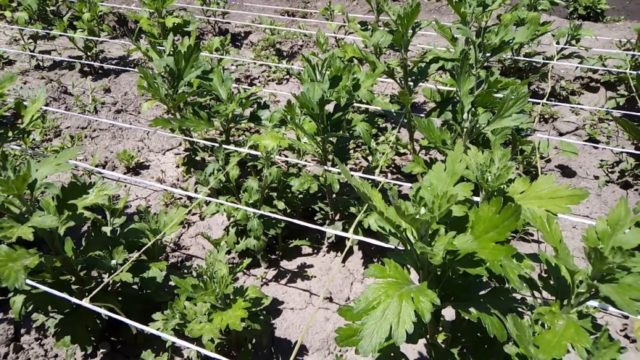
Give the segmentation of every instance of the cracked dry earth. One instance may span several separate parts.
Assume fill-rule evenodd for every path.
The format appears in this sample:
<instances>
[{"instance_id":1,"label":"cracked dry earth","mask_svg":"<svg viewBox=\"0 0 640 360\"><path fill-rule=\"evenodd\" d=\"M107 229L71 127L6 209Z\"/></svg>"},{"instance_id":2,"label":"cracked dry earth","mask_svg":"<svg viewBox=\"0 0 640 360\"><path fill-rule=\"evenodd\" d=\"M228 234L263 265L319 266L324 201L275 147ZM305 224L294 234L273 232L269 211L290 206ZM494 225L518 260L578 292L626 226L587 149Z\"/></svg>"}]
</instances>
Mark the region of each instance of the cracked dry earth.
<instances>
[{"instance_id":1,"label":"cracked dry earth","mask_svg":"<svg viewBox=\"0 0 640 360\"><path fill-rule=\"evenodd\" d=\"M366 244L358 245L340 262L345 240L338 238L327 243L305 247L285 258L276 266L254 269L243 274L242 283L260 285L264 293L274 298L271 310L274 317L272 338L274 359L289 359L296 341L302 334L306 335L297 357L301 359L324 360L341 356L346 359L359 359L353 352L340 349L334 343L334 332L343 322L336 311L340 305L348 303L360 294L367 284L362 274L367 265L380 257L381 253ZM155 107L145 112L140 111L145 100L136 90L137 74L129 72L103 71L93 75L68 63L44 61L40 64L25 57L15 57L16 63L3 69L20 74L20 94L25 95L39 88L47 88L49 106L82 113L90 112L87 106L96 101L95 116L145 127L154 116L161 114L161 109ZM135 176L175 187L184 187L185 180L176 164L183 151L180 141L144 131L120 128L76 117L51 115L59 127L51 141L58 144L80 134L77 141L83 150L81 161L93 162L109 170L124 172L115 159L115 152L124 149L133 150L140 154L146 166ZM637 184L626 190L615 184L598 182L605 176L599 166L601 160L616 160L612 153L589 147L581 147L577 158L565 158L556 150L552 151L551 160L543 165L543 172L555 174L562 182L588 189L592 193L584 203L574 209L574 214L592 218L605 215L619 197L626 196L632 204L640 200ZM54 341L29 328L23 329L21 342L15 342L13 325L6 313L7 309L1 309L4 315L0 316L0 359L47 359L64 358L66 354L54 348ZM198 262L212 246L201 234L217 237L222 234L227 220L221 215L204 220L194 217L174 241L172 257L175 261ZM584 139L588 136L584 129L588 113L559 109L559 121L541 125L539 130L549 134ZM638 359L640 355L632 339L629 320L602 314L598 316L613 329L629 350L624 359ZM121 184L133 205L144 203L157 207L165 200L161 192ZM563 221L562 230L575 256L581 260L580 237L587 226ZM134 67L122 45L105 44L102 62ZM65 38L44 42L39 51L63 56L78 55ZM610 36L632 36L630 22L612 24L588 24L598 32ZM425 2L422 18L438 18L443 21L452 20L453 16L441 2ZM234 67L240 80L255 85L266 67ZM606 102L602 88L585 91L579 100L585 104L601 106ZM250 46L262 35L253 29L237 49L242 57L251 57ZM96 359L119 359L127 357L101 343ZM294 92L298 85L289 75L283 81L268 88ZM17 48L15 33L3 30L0 42L4 47ZM418 346L404 346L403 350L410 359L422 358ZM348 3L348 10L357 13L365 13L364 1ZM557 77L573 80L572 69L556 69ZM302 40L286 45L308 51L311 41ZM634 147L626 139L614 136L613 145L630 148ZM297 1L263 1L263 4L301 6ZM325 4L313 0L308 7L317 9ZM85 354L76 352L70 356L80 359L90 358ZM533 251L540 251L536 244L521 244ZM567 23L564 19L548 16L560 24ZM130 5L135 1L113 1ZM247 17L229 17L241 20ZM278 97L273 103L282 102ZM241 30L231 27L232 32ZM391 90L385 86L382 91Z\"/></svg>"}]
</instances>

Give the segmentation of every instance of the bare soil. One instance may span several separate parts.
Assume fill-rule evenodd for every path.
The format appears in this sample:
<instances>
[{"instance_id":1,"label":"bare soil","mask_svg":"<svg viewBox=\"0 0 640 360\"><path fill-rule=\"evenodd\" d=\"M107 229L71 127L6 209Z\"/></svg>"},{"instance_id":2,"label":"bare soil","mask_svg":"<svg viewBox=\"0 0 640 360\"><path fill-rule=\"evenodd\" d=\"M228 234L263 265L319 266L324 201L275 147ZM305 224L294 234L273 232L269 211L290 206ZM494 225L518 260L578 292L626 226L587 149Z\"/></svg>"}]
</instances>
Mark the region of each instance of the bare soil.
<instances>
[{"instance_id":1,"label":"bare soil","mask_svg":"<svg viewBox=\"0 0 640 360\"><path fill-rule=\"evenodd\" d=\"M351 301L361 293L367 283L362 274L365 266L381 254L364 244L359 245L340 263L341 240L337 240L334 248L308 247L274 267L253 269L244 275L242 282L261 285L264 292L274 298L273 314L274 322L272 353L274 359L288 359L299 336L307 331L298 358L320 360L336 358L357 359L356 355L338 348L333 340L335 331L343 322L336 312L338 307ZM162 110L154 108L147 112L141 110L145 99L136 89L137 74L128 72L104 71L93 74L64 62L40 61L11 55L18 61L4 70L19 73L21 93L26 94L39 88L47 88L49 106L87 114L93 98L102 101L96 107L95 116L145 126ZM55 141L64 141L66 136L79 135L85 162L94 161L104 168L124 172L115 159L115 152L124 149L134 150L141 155L145 165L136 176L180 188L185 180L175 162L184 153L179 141L151 133L120 128L74 117L52 115L56 120L61 132ZM550 162L543 164L543 172L555 174L562 182L588 189L592 195L573 211L577 215L592 219L606 214L620 197L627 197L632 205L640 201L639 188L635 183L630 188L602 181L606 176L600 167L603 160L614 161L618 158L610 152L581 146L579 156L565 159L554 149ZM0 320L0 359L60 359L66 354L54 348L53 340L33 329L23 329L20 341L14 336L13 323L4 308ZM201 234L217 237L221 235L227 222L224 216L219 215L205 220L193 219L190 225L175 242L173 256L196 264L212 246ZM590 113L558 109L559 115L555 122L540 125L539 130L552 135L570 136L575 139L588 139L584 128ZM239 56L252 57L251 48L262 35L259 29L225 25L233 34L238 34L236 46ZM609 322L630 349L625 358L631 359L640 357L630 333L630 321L602 314L603 322ZM268 82L267 67L234 65L240 82L256 85ZM162 192L123 185L133 204L142 203L160 207ZM633 37L632 24L626 21L612 24L587 24L598 34L614 37ZM38 51L67 57L79 55L65 38L44 42ZM562 230L577 258L581 258L580 237L586 227L563 221ZM106 53L101 62L132 66L123 46L106 43L102 45ZM444 2L424 2L423 18L450 21L454 18ZM613 1L612 16L617 10L629 18L640 19L640 1ZM602 106L606 102L604 89L597 86L584 92L577 101L584 104ZM263 4L297 6L319 9L324 1L310 1L254 0ZM280 46L294 49L298 52L308 52L312 45L311 40L302 36ZM298 84L288 75L278 83L268 84L268 88L295 92ZM3 30L0 39L0 46L17 48L16 32ZM348 11L355 13L366 13L366 4L362 0L347 3ZM624 137L615 135L608 139L613 145L630 148L634 147ZM572 81L575 77L574 69L564 68L556 71L556 76ZM405 353L411 358L421 358L419 347L404 347ZM110 351L101 351L94 356L104 359L118 357ZM278 14L276 10L243 8L248 11ZM612 47L610 42L593 40L593 46ZM248 20L252 18L242 15L230 15L229 19ZM547 16L561 26L568 22L557 17ZM78 359L92 358L78 351L73 355ZM424 37L424 44L437 43L437 39ZM112 2L131 5L133 1L119 0ZM326 284L329 290L322 296Z\"/></svg>"}]
</instances>

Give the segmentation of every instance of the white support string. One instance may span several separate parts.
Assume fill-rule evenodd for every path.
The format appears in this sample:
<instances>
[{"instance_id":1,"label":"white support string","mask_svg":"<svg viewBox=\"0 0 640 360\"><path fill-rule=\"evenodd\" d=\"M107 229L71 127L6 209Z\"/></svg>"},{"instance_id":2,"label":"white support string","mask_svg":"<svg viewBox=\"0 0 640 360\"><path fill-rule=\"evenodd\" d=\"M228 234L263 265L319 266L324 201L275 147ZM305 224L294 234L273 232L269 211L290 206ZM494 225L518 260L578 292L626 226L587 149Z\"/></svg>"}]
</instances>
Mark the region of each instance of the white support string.
<instances>
[{"instance_id":1,"label":"white support string","mask_svg":"<svg viewBox=\"0 0 640 360\"><path fill-rule=\"evenodd\" d=\"M536 133L535 136L541 138L557 141L563 142L592 147L609 150L615 152L627 153L636 155L640 155L640 151L629 149L622 148L599 144L591 143L583 141L566 138L562 137L552 136L544 134Z\"/></svg>"},{"instance_id":2,"label":"white support string","mask_svg":"<svg viewBox=\"0 0 640 360\"><path fill-rule=\"evenodd\" d=\"M618 315L621 315L625 317L640 320L640 316L634 315L606 304L600 303L594 300L589 300L585 305L599 309L601 311L607 312Z\"/></svg>"},{"instance_id":3,"label":"white support string","mask_svg":"<svg viewBox=\"0 0 640 360\"><path fill-rule=\"evenodd\" d=\"M231 24L239 25L243 25L267 29L283 31L295 32L310 35L316 35L317 31L315 31L300 29L269 25L252 23L233 20L194 15L194 18ZM100 3L100 5L118 9L125 9L137 11L143 11L147 13L148 9L132 6L104 3ZM356 36L328 33L324 34L329 37L359 41L362 39Z\"/></svg>"},{"instance_id":4,"label":"white support string","mask_svg":"<svg viewBox=\"0 0 640 360\"><path fill-rule=\"evenodd\" d=\"M201 6L178 3L173 4L174 7L195 9L212 11L252 16L260 16L270 18L285 20L291 20L303 22L317 23L320 24L341 26L346 24L341 22L337 22L331 21L306 18L293 17L280 15L269 14L230 9L211 7Z\"/></svg>"},{"instance_id":5,"label":"white support string","mask_svg":"<svg viewBox=\"0 0 640 360\"><path fill-rule=\"evenodd\" d=\"M70 37L75 37L85 39L93 40L103 42L107 42L126 45L127 46L132 46L133 44L128 41L98 37L91 36L82 34L75 34L57 31L42 29L38 29L19 26L15 25L5 24L0 24L0 27L8 28L9 29L27 31L31 32L44 33L54 35Z\"/></svg>"},{"instance_id":6,"label":"white support string","mask_svg":"<svg viewBox=\"0 0 640 360\"><path fill-rule=\"evenodd\" d=\"M635 56L640 56L640 52L632 51L628 50L610 49L596 48L565 45L554 44L555 47L559 48L563 48L576 50L588 52L597 52L606 53L623 54Z\"/></svg>"},{"instance_id":7,"label":"white support string","mask_svg":"<svg viewBox=\"0 0 640 360\"><path fill-rule=\"evenodd\" d=\"M601 111L610 113L627 115L640 117L640 112L604 108L592 106L573 104L529 98L528 102L547 104L552 106L574 108L589 111ZM111 65L100 63L54 56L11 49L0 47L0 51L20 54L51 59L61 61L76 62L84 64L98 66L120 70L137 72L136 69ZM267 89L261 89L262 92L280 95L289 97L293 96L293 94L283 91ZM424 87L448 91L454 90L454 88L430 84L423 84ZM357 107L381 110L382 111L387 111L381 108L362 104L356 104ZM236 87L240 87L246 89L253 89L253 87L240 85L233 85ZM499 98L503 97L502 93L493 95ZM381 79L387 81L389 79Z\"/></svg>"},{"instance_id":8,"label":"white support string","mask_svg":"<svg viewBox=\"0 0 640 360\"><path fill-rule=\"evenodd\" d=\"M83 64L88 65L97 66L106 68L119 70L137 72L137 70L133 68L124 67L95 62L88 61L77 59L73 59L62 57L30 52L12 49L4 48L0 47L0 51L3 51L9 53L19 54L48 59L67 62L74 62Z\"/></svg>"},{"instance_id":9,"label":"white support string","mask_svg":"<svg viewBox=\"0 0 640 360\"><path fill-rule=\"evenodd\" d=\"M69 295L43 285L27 278L26 283L27 285L38 289L49 294L60 298L99 314L116 320L149 334L157 336L165 340L173 343L179 346L195 351L210 358L220 360L230 360L225 357L212 352L176 337L157 330L129 319L125 317L89 303L80 300Z\"/></svg>"},{"instance_id":10,"label":"white support string","mask_svg":"<svg viewBox=\"0 0 640 360\"><path fill-rule=\"evenodd\" d=\"M4 24L0 24L0 27L16 30L50 34L61 36L88 39L103 42L121 44L130 47L135 47L135 45L128 41L97 37L93 37L80 34L67 33L55 31L31 28ZM238 57L208 53L203 51L202 56L219 59L231 60L234 61L252 63L260 65L264 65L274 67L278 67L296 70L302 70L303 68L298 66L286 64L261 61L247 58Z\"/></svg>"},{"instance_id":11,"label":"white support string","mask_svg":"<svg viewBox=\"0 0 640 360\"><path fill-rule=\"evenodd\" d=\"M559 214L558 217L564 219L571 221L591 225L596 223L591 220L568 215ZM14 51L16 52L28 55L42 56L46 58L53 58L57 60L68 61L75 61L77 60L57 57L53 57L48 55L38 54L31 53L19 51ZM264 89L262 89L263 92L268 93L275 93L275 94L291 96L291 94L286 92ZM398 185L402 185L407 184L395 180L385 179L385 181L391 183L395 183ZM99 66L105 66L105 64L89 62L85 61L84 63ZM136 71L135 69L129 68L117 67L118 69L123 70L132 71ZM371 178L374 176L363 174L362 178ZM248 89L253 89L248 86L243 86L233 85L240 87ZM332 171L336 172L336 170L328 170L331 168L327 168L328 171ZM106 67L113 67L110 65L106 65ZM365 105L359 105L363 107L368 107ZM0 48L0 52L5 49ZM599 110L605 110L604 108ZM547 103L552 103L550 102L544 102Z\"/></svg>"},{"instance_id":12,"label":"white support string","mask_svg":"<svg viewBox=\"0 0 640 360\"><path fill-rule=\"evenodd\" d=\"M636 112L621 110L611 109L592 106L584 105L572 104L559 102L546 100L542 100L530 98L528 101L534 103L551 105L552 106L574 108L579 109L587 111L601 111L610 113L614 113L633 116L640 116L640 112Z\"/></svg>"},{"instance_id":13,"label":"white support string","mask_svg":"<svg viewBox=\"0 0 640 360\"><path fill-rule=\"evenodd\" d=\"M574 63L563 61L548 60L535 58L529 58L518 56L510 56L506 58L513 59L523 61L550 64L557 66L574 67L578 68L609 72L618 73L624 73L629 74L636 75L640 74L640 71L613 68L591 65Z\"/></svg>"},{"instance_id":14,"label":"white support string","mask_svg":"<svg viewBox=\"0 0 640 360\"><path fill-rule=\"evenodd\" d=\"M224 149L254 156L261 156L265 155L258 151L209 141L197 138L190 137L143 126L124 123L124 122L68 111L47 106L43 106L42 109L49 112L71 116L107 124L123 128L132 129L167 137L174 138L213 147L220 147ZM571 143L585 146L589 146L619 152L634 154L640 154L640 151L614 147L548 135L537 133L534 136L555 141ZM340 169L302 160L278 155L274 159L284 162L313 168L317 168L336 173L341 173ZM376 176L354 171L350 171L351 176L384 183L388 183L404 187L412 187L411 183L390 179L386 177Z\"/></svg>"},{"instance_id":15,"label":"white support string","mask_svg":"<svg viewBox=\"0 0 640 360\"><path fill-rule=\"evenodd\" d=\"M78 60L42 54L33 53L10 49L0 48L1 51L13 52L26 55L37 56L63 61L74 61L96 66L100 66L110 68L114 68L120 70L137 72L136 69L105 64L101 63ZM639 151L613 147L603 145L584 142L563 138L556 137L540 134L536 134L536 136L555 140L590 146L611 150L617 152L623 152L633 154L639 154ZM586 110L600 110L598 111L611 110L601 108L578 105L560 103L538 100L531 100L535 102L549 103L553 105L574 107ZM259 91L290 97L294 95L287 92L267 89L262 89ZM356 104L358 107L382 111L382 108L374 106L362 104ZM385 181L399 185L405 186L406 183L396 182L395 180L385 179ZM245 89L252 90L253 88L249 86L237 85L234 84L234 87L239 87ZM614 110L612 111L633 115L640 115L637 113ZM330 168L325 169L331 171L336 171L336 169ZM448 90L452 88L444 88L440 87L439 89ZM110 39L103 39L106 41ZM371 175L363 175L367 176Z\"/></svg>"},{"instance_id":16,"label":"white support string","mask_svg":"<svg viewBox=\"0 0 640 360\"><path fill-rule=\"evenodd\" d=\"M100 175L108 179L116 179L137 186L142 185L154 188L175 194L184 197L203 200L213 203L259 215L294 224L310 229L317 230L329 234L349 239L361 241L385 248L395 248L400 249L400 247L394 246L375 239L359 235L350 234L346 232L325 227L282 215L261 210L219 199L201 195L196 193L179 189L148 180L132 177L116 172L94 167L88 164L70 159L69 163L80 169L83 169Z\"/></svg>"}]
</instances>

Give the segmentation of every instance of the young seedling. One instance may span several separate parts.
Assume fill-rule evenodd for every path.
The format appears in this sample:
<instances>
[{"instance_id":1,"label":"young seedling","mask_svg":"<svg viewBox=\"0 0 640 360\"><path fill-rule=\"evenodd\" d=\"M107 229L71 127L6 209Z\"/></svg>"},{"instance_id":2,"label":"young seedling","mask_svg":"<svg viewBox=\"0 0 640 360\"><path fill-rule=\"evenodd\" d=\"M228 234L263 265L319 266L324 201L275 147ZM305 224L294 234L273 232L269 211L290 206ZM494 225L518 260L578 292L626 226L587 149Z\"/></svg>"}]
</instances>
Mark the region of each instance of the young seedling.
<instances>
[{"instance_id":1,"label":"young seedling","mask_svg":"<svg viewBox=\"0 0 640 360\"><path fill-rule=\"evenodd\" d=\"M119 163L127 172L131 172L136 170L142 163L139 156L135 151L127 149L123 149L116 153L116 159Z\"/></svg>"}]
</instances>

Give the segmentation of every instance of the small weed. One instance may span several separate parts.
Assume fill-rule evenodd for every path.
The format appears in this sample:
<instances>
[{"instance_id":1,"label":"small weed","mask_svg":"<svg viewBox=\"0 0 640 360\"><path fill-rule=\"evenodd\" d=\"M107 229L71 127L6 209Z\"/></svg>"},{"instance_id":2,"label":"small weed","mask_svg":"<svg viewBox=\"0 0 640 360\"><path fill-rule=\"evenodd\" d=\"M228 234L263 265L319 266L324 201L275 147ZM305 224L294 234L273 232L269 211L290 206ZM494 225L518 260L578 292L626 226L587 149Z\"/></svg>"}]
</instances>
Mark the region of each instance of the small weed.
<instances>
[{"instance_id":1,"label":"small weed","mask_svg":"<svg viewBox=\"0 0 640 360\"><path fill-rule=\"evenodd\" d=\"M124 149L117 152L116 155L116 159L122 167L124 167L127 172L131 172L138 168L142 163L137 152L128 149Z\"/></svg>"}]
</instances>

